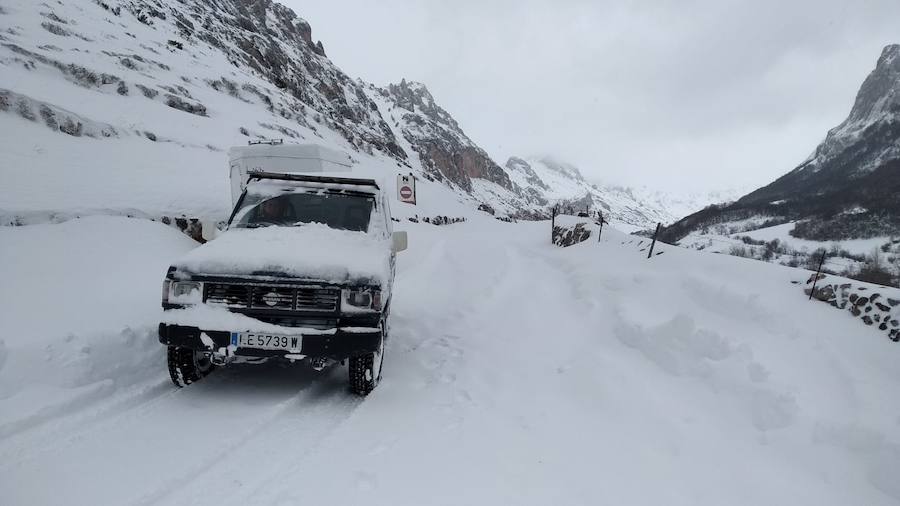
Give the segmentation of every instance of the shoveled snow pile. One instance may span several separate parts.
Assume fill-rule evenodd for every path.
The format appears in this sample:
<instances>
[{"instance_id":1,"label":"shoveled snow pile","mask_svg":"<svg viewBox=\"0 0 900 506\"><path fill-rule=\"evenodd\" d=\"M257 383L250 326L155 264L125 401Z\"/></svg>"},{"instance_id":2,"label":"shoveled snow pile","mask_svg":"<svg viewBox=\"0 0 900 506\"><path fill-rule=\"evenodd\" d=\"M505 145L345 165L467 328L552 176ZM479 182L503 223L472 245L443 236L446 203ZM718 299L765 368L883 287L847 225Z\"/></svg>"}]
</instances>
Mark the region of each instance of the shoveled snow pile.
<instances>
[{"instance_id":1,"label":"shoveled snow pile","mask_svg":"<svg viewBox=\"0 0 900 506\"><path fill-rule=\"evenodd\" d=\"M0 230L0 320L6 324L0 374L0 487L4 504L300 504L536 504L757 505L761 504L886 505L900 502L900 423L898 346L849 315L805 298L798 285L809 273L754 261L657 245L663 254L646 259L646 242L605 227L601 238L566 248L551 247L549 222L509 224L487 219L442 227L409 223L410 249L400 255L382 384L364 401L347 393L346 368L336 367L317 374L301 366L230 366L187 388L176 391L166 376L164 351L154 335L164 268L189 245L173 230L140 220L106 219Z\"/></svg>"},{"instance_id":2,"label":"shoveled snow pile","mask_svg":"<svg viewBox=\"0 0 900 506\"><path fill-rule=\"evenodd\" d=\"M334 230L322 224L309 224L295 227L267 227L252 229L231 228L215 240L193 250L174 264L178 272L202 275L227 275L257 273L279 273L333 283L352 282L383 284L388 280L390 269L390 242L385 238L361 232Z\"/></svg>"}]
</instances>

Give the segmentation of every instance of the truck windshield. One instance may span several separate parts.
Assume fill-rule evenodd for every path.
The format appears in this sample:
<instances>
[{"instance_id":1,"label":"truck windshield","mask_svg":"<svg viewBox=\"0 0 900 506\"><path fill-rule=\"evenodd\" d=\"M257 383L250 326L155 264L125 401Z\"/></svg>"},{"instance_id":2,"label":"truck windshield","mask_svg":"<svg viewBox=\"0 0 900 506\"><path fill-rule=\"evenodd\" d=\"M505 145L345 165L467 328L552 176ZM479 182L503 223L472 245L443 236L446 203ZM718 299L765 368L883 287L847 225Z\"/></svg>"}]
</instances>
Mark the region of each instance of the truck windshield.
<instances>
[{"instance_id":1,"label":"truck windshield","mask_svg":"<svg viewBox=\"0 0 900 506\"><path fill-rule=\"evenodd\" d=\"M304 192L296 191L275 196L249 192L245 195L242 208L235 216L233 227L240 228L254 228L268 226L297 226L313 223L320 223L336 229L367 232L374 204L374 198L367 195L320 192Z\"/></svg>"}]
</instances>

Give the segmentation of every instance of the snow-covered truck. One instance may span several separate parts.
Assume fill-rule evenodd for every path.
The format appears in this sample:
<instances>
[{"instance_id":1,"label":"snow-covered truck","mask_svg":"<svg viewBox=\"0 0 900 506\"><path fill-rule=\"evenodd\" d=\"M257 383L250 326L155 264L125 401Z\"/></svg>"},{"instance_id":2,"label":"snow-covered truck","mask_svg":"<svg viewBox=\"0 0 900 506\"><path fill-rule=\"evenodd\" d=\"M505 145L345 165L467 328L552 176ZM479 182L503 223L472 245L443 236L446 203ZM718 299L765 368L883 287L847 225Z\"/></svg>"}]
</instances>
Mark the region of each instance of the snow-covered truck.
<instances>
[{"instance_id":1,"label":"snow-covered truck","mask_svg":"<svg viewBox=\"0 0 900 506\"><path fill-rule=\"evenodd\" d=\"M393 231L388 195L375 180L352 177L348 155L316 145L257 144L229 150L233 209L225 231L180 259L169 268L162 289L163 322L159 326L159 341L167 346L168 368L173 382L180 387L196 382L220 366L236 362L263 362L271 359L307 362L317 370L338 362L348 362L351 391L366 396L379 382L387 334L396 253L406 248L406 233Z\"/></svg>"}]
</instances>

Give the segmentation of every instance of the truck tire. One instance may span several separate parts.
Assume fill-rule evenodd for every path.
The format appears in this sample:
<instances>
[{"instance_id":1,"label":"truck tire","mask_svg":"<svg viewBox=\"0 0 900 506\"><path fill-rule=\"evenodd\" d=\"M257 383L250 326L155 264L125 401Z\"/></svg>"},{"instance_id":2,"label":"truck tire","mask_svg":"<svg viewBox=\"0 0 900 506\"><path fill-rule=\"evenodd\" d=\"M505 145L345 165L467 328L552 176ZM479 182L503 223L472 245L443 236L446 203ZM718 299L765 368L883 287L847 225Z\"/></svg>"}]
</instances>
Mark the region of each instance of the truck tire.
<instances>
[{"instance_id":1,"label":"truck tire","mask_svg":"<svg viewBox=\"0 0 900 506\"><path fill-rule=\"evenodd\" d=\"M381 378L381 373L384 355L384 337L382 337L381 343L379 351L349 358L349 370L350 390L355 394L362 396L368 395L377 385Z\"/></svg>"},{"instance_id":2,"label":"truck tire","mask_svg":"<svg viewBox=\"0 0 900 506\"><path fill-rule=\"evenodd\" d=\"M212 372L216 367L211 361L207 354L190 349L176 346L168 346L167 354L168 368L172 382L178 387L183 387L198 381Z\"/></svg>"}]
</instances>

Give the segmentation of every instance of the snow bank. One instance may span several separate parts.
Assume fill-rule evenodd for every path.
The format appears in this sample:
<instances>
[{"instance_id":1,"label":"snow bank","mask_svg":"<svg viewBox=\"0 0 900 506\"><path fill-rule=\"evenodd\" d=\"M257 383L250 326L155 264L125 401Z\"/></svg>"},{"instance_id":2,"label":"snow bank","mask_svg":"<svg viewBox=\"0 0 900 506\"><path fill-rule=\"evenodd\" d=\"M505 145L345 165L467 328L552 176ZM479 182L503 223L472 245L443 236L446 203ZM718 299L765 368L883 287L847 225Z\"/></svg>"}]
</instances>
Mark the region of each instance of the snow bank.
<instances>
[{"instance_id":1,"label":"snow bank","mask_svg":"<svg viewBox=\"0 0 900 506\"><path fill-rule=\"evenodd\" d=\"M202 275L223 275L248 274L256 272L276 272L298 277L333 283L350 282L368 282L385 285L389 278L391 246L387 239L370 234L332 229L322 224L310 224L296 227L279 227L275 226L252 229L230 229L219 237L192 251L174 264L179 271Z\"/></svg>"},{"instance_id":2,"label":"snow bank","mask_svg":"<svg viewBox=\"0 0 900 506\"><path fill-rule=\"evenodd\" d=\"M0 319L3 323L4 333L0 342L0 439L77 411L101 399L125 395L124 390L144 391L148 382L158 385L163 377L160 367L164 360L163 350L157 341L156 328L160 311L161 283L170 261L197 245L181 233L158 223L127 218L91 217L53 225L0 228Z\"/></svg>"}]
</instances>

